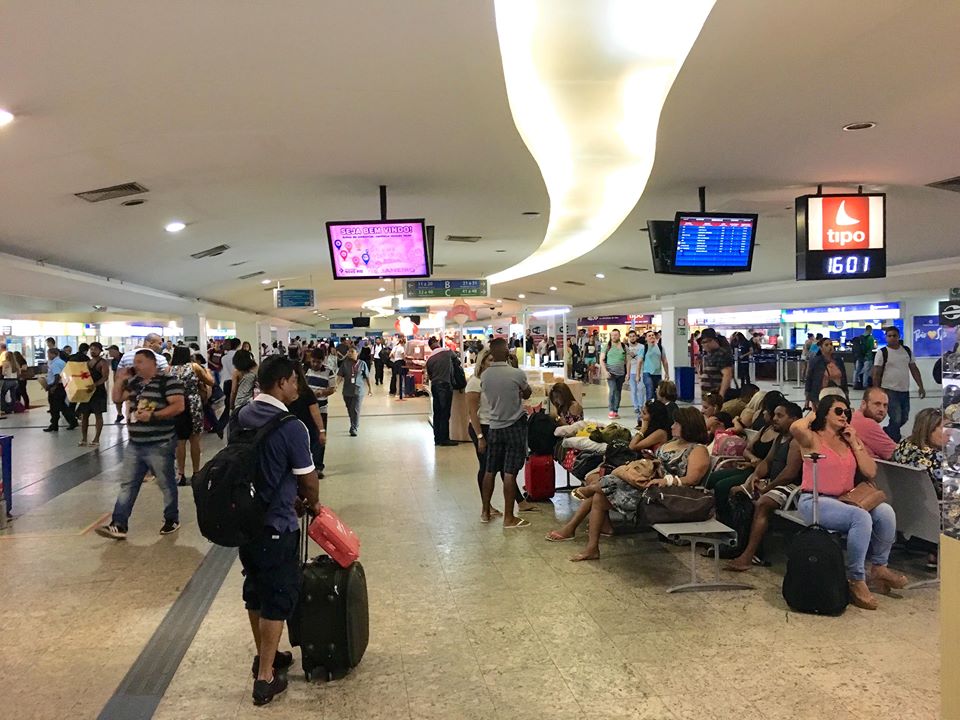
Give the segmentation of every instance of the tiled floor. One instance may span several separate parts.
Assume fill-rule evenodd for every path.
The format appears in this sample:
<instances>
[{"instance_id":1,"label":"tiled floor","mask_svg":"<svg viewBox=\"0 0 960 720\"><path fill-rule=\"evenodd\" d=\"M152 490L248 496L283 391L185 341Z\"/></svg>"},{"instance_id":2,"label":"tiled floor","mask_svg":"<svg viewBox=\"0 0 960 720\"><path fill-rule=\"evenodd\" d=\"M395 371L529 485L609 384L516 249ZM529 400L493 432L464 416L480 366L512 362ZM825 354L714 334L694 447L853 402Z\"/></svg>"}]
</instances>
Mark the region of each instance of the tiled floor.
<instances>
[{"instance_id":1,"label":"tiled floor","mask_svg":"<svg viewBox=\"0 0 960 720\"><path fill-rule=\"evenodd\" d=\"M290 690L272 705L255 709L250 702L249 662L253 646L239 594L239 565L230 573L156 712L158 718L472 718L650 718L677 719L937 718L939 700L938 591L922 589L883 599L873 614L852 608L839 619L789 613L781 598L782 553L774 567L750 572L751 591L668 595L663 590L688 576L688 550L665 545L644 534L604 540L600 562L572 564L567 559L584 541L550 545L542 536L571 513L570 498L559 495L531 516L532 528L505 531L497 524L481 525L472 447L433 448L424 399L396 403L379 396L367 401L359 438L348 438L342 408L334 401L327 477L320 496L359 532L370 591L371 644L361 665L343 681L314 685L292 672ZM0 626L6 651L0 658L1 707L25 718L95 717L201 560L207 547L192 520L192 499L182 495L183 529L175 537L159 538L160 493L151 485L141 494L126 543L113 543L81 530L111 508L121 464L15 521L14 530L0 537ZM17 468L31 457L71 458L76 435L44 436L37 430L16 431ZM923 575L914 558L897 558L912 575Z\"/></svg>"}]
</instances>

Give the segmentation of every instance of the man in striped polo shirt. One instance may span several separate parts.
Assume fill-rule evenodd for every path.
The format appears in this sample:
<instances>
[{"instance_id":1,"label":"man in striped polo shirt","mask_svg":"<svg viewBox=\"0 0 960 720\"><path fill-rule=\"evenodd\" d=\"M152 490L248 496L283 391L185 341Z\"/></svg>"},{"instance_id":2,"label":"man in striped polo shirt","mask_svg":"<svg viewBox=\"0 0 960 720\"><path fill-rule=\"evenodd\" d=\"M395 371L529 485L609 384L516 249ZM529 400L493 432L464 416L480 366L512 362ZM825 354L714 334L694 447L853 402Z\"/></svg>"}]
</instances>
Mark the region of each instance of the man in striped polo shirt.
<instances>
[{"instance_id":1,"label":"man in striped polo shirt","mask_svg":"<svg viewBox=\"0 0 960 720\"><path fill-rule=\"evenodd\" d=\"M134 376L123 376L124 369L120 369L113 390L113 401L119 403L129 400L134 410L128 429L130 444L136 454L132 476L122 482L110 524L97 529L97 534L114 539L124 539L127 533L128 521L147 470L153 472L162 491L164 502L164 523L160 531L161 535L171 534L179 529L178 494L174 471L175 418L184 411L184 386L180 379L159 373L155 352L149 348L136 351L133 364Z\"/></svg>"}]
</instances>

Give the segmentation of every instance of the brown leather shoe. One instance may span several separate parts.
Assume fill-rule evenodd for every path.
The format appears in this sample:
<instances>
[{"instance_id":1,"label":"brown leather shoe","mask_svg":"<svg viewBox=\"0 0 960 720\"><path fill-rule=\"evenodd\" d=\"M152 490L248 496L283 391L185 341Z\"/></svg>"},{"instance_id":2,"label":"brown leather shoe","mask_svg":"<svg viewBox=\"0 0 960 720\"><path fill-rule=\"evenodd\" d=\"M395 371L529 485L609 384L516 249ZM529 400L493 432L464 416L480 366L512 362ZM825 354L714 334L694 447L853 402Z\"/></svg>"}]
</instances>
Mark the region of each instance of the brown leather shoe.
<instances>
[{"instance_id":1,"label":"brown leather shoe","mask_svg":"<svg viewBox=\"0 0 960 720\"><path fill-rule=\"evenodd\" d=\"M870 610L876 610L878 606L878 602L863 580L858 581L848 580L850 597L853 604L860 608Z\"/></svg>"},{"instance_id":2,"label":"brown leather shoe","mask_svg":"<svg viewBox=\"0 0 960 720\"><path fill-rule=\"evenodd\" d=\"M868 580L883 586L887 589L903 589L908 583L908 578L904 575L891 570L887 566L877 565L872 565L868 572Z\"/></svg>"}]
</instances>

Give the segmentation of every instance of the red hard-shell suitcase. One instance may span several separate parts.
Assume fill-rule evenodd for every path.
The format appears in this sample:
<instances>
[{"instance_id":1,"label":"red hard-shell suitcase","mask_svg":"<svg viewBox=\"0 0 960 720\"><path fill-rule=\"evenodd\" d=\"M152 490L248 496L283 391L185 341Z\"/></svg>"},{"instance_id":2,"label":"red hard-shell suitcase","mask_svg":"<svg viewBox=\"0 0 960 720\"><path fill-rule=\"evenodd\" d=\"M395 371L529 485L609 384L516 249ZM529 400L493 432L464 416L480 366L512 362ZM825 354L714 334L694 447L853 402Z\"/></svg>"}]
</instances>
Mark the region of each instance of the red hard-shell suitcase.
<instances>
[{"instance_id":1,"label":"red hard-shell suitcase","mask_svg":"<svg viewBox=\"0 0 960 720\"><path fill-rule=\"evenodd\" d=\"M331 557L342 567L347 568L359 558L360 541L355 532L344 524L334 512L324 505L308 528L308 535Z\"/></svg>"},{"instance_id":2,"label":"red hard-shell suitcase","mask_svg":"<svg viewBox=\"0 0 960 720\"><path fill-rule=\"evenodd\" d=\"M552 455L531 455L527 459L524 469L524 478L526 494L530 500L540 501L554 497L556 484L555 479L554 460Z\"/></svg>"}]
</instances>

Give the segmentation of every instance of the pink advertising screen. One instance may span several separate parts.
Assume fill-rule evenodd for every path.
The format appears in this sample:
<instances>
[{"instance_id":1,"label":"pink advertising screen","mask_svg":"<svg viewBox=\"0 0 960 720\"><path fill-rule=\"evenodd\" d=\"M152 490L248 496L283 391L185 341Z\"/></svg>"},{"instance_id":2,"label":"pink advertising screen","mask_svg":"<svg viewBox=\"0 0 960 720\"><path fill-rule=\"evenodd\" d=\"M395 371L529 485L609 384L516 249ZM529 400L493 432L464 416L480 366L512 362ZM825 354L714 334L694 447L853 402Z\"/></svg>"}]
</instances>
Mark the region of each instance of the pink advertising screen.
<instances>
[{"instance_id":1,"label":"pink advertising screen","mask_svg":"<svg viewBox=\"0 0 960 720\"><path fill-rule=\"evenodd\" d=\"M424 219L404 220L327 222L326 225L334 279L424 278L429 276Z\"/></svg>"}]
</instances>

